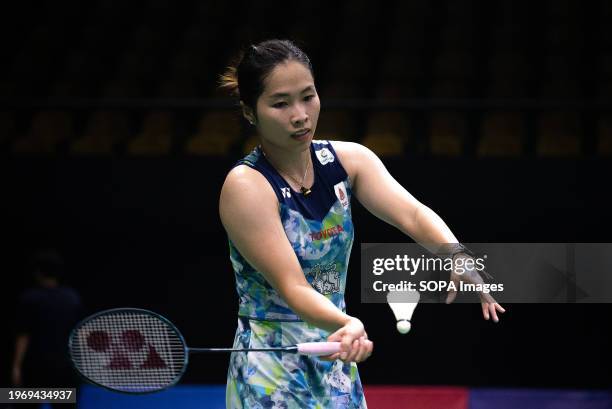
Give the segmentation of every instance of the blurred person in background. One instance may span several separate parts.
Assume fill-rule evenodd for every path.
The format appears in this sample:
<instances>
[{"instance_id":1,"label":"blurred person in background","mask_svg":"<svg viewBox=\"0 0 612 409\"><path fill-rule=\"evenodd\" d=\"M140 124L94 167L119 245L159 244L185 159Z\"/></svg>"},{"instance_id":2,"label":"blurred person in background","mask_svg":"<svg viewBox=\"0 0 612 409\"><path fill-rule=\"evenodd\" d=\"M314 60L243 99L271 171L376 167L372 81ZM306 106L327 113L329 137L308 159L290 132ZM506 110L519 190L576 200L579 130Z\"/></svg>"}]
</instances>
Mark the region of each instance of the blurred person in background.
<instances>
[{"instance_id":1,"label":"blurred person in background","mask_svg":"<svg viewBox=\"0 0 612 409\"><path fill-rule=\"evenodd\" d=\"M33 275L36 286L25 290L19 298L17 309L15 351L12 370L12 384L17 387L76 387L78 379L70 363L67 347L70 331L83 315L81 296L73 289L62 285L61 281L65 271L62 257L55 250L45 250L37 253L32 257L28 269ZM40 404L19 404L20 408L37 408ZM65 408L77 406L64 403L57 407Z\"/></svg>"}]
</instances>

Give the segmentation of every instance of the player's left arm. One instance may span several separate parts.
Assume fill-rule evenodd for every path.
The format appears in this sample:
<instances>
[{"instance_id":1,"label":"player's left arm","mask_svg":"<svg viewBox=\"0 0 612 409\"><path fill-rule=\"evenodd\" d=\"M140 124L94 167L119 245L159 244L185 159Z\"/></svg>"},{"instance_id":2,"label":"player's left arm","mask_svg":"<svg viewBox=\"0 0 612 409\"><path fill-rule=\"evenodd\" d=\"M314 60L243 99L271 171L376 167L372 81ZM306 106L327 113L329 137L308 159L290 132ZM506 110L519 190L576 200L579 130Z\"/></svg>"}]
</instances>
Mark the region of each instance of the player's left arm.
<instances>
[{"instance_id":1,"label":"player's left arm","mask_svg":"<svg viewBox=\"0 0 612 409\"><path fill-rule=\"evenodd\" d=\"M433 210L420 202L395 180L378 157L369 149L362 145L350 142L334 141L332 144L341 162L352 182L352 189L355 196L366 209L380 219L394 226L433 253L437 253L442 244L459 242L446 224ZM494 321L498 321L497 312L504 312L503 308L488 294L481 294L482 313L485 319L492 317ZM479 282L483 279L476 273L473 277L464 276L459 278L453 273L450 278L454 281L458 280ZM449 295L448 302L452 302L455 297L454 293Z\"/></svg>"},{"instance_id":2,"label":"player's left arm","mask_svg":"<svg viewBox=\"0 0 612 409\"><path fill-rule=\"evenodd\" d=\"M333 145L343 166L349 175L352 182L352 189L355 196L364 207L375 216L397 228L430 250L435 252L441 243L457 243L457 239L441 218L432 210L420 202L393 178L382 162L370 149L358 143L334 141Z\"/></svg>"}]
</instances>

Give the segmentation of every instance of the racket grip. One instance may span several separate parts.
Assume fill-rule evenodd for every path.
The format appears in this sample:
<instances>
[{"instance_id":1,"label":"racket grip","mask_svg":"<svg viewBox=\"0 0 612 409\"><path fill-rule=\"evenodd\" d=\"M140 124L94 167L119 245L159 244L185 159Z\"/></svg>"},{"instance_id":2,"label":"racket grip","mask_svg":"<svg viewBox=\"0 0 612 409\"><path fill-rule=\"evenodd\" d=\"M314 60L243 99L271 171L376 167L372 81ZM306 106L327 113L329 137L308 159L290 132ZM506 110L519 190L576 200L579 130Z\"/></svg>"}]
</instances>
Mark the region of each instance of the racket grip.
<instances>
[{"instance_id":1,"label":"racket grip","mask_svg":"<svg viewBox=\"0 0 612 409\"><path fill-rule=\"evenodd\" d=\"M341 342L309 342L307 343L301 343L297 344L298 349L298 353L308 355L317 356L321 356L330 355L341 351Z\"/></svg>"}]
</instances>

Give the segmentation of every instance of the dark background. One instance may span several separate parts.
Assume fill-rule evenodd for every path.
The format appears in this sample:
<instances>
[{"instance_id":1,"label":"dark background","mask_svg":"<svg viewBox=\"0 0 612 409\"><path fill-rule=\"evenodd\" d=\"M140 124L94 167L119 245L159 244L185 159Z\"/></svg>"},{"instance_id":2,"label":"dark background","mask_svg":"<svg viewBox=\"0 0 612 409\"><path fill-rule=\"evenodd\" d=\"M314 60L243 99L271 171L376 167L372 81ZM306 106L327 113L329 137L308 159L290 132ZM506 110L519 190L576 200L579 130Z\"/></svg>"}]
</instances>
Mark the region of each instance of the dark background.
<instances>
[{"instance_id":1,"label":"dark background","mask_svg":"<svg viewBox=\"0 0 612 409\"><path fill-rule=\"evenodd\" d=\"M218 216L218 194L226 173L252 142L250 131L236 115L234 127L215 129L214 114L233 112L233 103L215 90L217 76L240 45L272 37L289 37L301 43L312 58L322 101L321 136L336 132L337 138L362 142L378 152L391 172L413 195L437 212L463 242L607 242L611 226L608 178L610 171L610 57L612 53L611 8L605 1L493 2L464 1L312 2L291 4L276 2L120 2L99 0L85 3L53 2L22 2L3 13L3 53L9 63L1 65L0 164L2 246L0 304L5 320L1 341L0 385L8 385L18 293L32 283L25 266L29 255L42 247L57 247L67 262L67 283L80 291L89 312L116 306L148 307L172 319L192 346L230 346L235 331L237 303L226 238ZM359 303L359 250L361 242L400 242L410 239L370 215L355 201L353 211L356 233L347 289L348 312L362 319L375 346L375 354L359 368L364 383L577 388L608 388L612 385L610 305L508 305L499 325L483 321L478 305L421 305L416 310L410 335L398 335L389 306ZM225 383L228 356L197 356L191 361L185 382ZM111 148L85 151L74 147L103 127ZM203 133L217 149L198 153L188 149L189 138ZM381 125L380 120L398 114L406 123ZM152 138L152 150L140 149L135 140ZM119 122L95 120L98 112L107 112ZM490 129L487 124L498 114L507 118ZM160 127L165 145L155 138ZM518 149L504 149L507 139ZM221 145L215 134L231 142ZM198 125L208 114L214 120Z\"/></svg>"}]
</instances>

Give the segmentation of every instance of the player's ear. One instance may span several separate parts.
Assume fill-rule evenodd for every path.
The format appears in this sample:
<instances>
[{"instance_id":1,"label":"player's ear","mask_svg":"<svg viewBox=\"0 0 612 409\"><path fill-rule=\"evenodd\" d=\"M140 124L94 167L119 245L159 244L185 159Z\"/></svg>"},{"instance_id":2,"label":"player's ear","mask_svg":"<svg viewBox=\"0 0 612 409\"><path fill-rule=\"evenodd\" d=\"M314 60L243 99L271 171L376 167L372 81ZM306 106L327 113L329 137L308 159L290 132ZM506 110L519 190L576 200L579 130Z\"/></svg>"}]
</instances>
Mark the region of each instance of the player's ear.
<instances>
[{"instance_id":1,"label":"player's ear","mask_svg":"<svg viewBox=\"0 0 612 409\"><path fill-rule=\"evenodd\" d=\"M256 118L252 108L251 108L242 102L244 101L240 101L240 105L242 110L242 113L244 117L251 125L255 125L256 123Z\"/></svg>"}]
</instances>

